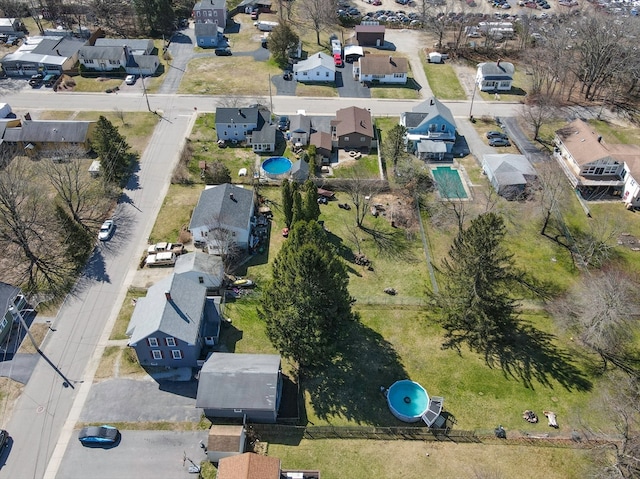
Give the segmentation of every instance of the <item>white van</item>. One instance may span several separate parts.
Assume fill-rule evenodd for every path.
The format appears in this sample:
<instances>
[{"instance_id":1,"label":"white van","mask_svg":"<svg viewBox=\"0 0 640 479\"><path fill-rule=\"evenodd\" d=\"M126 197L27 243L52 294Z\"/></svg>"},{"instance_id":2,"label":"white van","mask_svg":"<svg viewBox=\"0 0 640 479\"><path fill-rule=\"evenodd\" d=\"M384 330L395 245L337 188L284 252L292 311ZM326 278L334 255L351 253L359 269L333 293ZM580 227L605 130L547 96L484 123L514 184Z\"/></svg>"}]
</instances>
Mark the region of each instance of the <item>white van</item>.
<instances>
[{"instance_id":1,"label":"white van","mask_svg":"<svg viewBox=\"0 0 640 479\"><path fill-rule=\"evenodd\" d=\"M177 257L175 253L171 252L160 252L156 254L149 254L145 260L145 264L150 267L155 266L175 265Z\"/></svg>"}]
</instances>

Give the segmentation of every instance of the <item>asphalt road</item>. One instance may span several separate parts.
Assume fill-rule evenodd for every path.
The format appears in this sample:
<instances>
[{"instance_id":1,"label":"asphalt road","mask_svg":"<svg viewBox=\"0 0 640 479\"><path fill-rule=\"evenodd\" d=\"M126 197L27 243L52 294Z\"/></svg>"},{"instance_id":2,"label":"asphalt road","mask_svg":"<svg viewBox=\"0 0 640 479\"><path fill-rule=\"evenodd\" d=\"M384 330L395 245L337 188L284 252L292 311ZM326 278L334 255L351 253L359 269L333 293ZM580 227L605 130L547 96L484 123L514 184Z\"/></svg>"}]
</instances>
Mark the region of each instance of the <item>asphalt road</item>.
<instances>
[{"instance_id":1,"label":"asphalt road","mask_svg":"<svg viewBox=\"0 0 640 479\"><path fill-rule=\"evenodd\" d=\"M182 459L186 456L197 464L207 458L199 445L200 441L207 442L207 431L182 432L160 431L122 431L120 442L114 447L105 449L82 446L75 436L68 446L64 462L57 477L61 479L106 479L123 478L150 479L168 478L175 479L195 479L196 475L188 473L189 462Z\"/></svg>"}]
</instances>

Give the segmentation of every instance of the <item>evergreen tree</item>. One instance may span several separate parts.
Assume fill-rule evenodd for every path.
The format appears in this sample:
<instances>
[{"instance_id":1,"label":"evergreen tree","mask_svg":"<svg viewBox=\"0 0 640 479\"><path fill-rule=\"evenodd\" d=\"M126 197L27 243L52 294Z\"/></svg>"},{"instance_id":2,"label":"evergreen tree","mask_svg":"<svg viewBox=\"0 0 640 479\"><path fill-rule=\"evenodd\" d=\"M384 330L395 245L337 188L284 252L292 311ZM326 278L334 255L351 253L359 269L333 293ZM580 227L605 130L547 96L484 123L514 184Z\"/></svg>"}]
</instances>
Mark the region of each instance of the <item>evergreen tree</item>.
<instances>
[{"instance_id":1,"label":"evergreen tree","mask_svg":"<svg viewBox=\"0 0 640 479\"><path fill-rule=\"evenodd\" d=\"M309 180L304 185L305 196L303 204L304 204L304 216L307 221L317 221L321 213L319 205L317 201L317 187L313 182Z\"/></svg>"},{"instance_id":2,"label":"evergreen tree","mask_svg":"<svg viewBox=\"0 0 640 479\"><path fill-rule=\"evenodd\" d=\"M100 157L102 179L107 183L118 183L126 176L129 170L131 159L129 149L130 148L125 139L119 132L118 128L113 125L106 117L100 116L98 120L92 140L92 148Z\"/></svg>"},{"instance_id":3,"label":"evergreen tree","mask_svg":"<svg viewBox=\"0 0 640 479\"><path fill-rule=\"evenodd\" d=\"M60 226L61 238L61 242L64 246L66 257L78 272L85 266L87 261L94 246L94 238L90 231L86 230L81 223L76 222L70 214L59 204L55 204L55 214Z\"/></svg>"},{"instance_id":4,"label":"evergreen tree","mask_svg":"<svg viewBox=\"0 0 640 479\"><path fill-rule=\"evenodd\" d=\"M292 225L299 221L307 221L304 215L304 211L301 192L296 189L293 193L292 221Z\"/></svg>"},{"instance_id":5,"label":"evergreen tree","mask_svg":"<svg viewBox=\"0 0 640 479\"><path fill-rule=\"evenodd\" d=\"M282 205L285 222L286 227L290 228L292 224L293 214L293 203L292 184L285 178L282 183L281 189L282 195Z\"/></svg>"},{"instance_id":6,"label":"evergreen tree","mask_svg":"<svg viewBox=\"0 0 640 479\"><path fill-rule=\"evenodd\" d=\"M280 24L273 29L268 38L268 50L273 54L273 59L280 67L284 67L288 65L289 55L291 49L296 48L299 42L299 37L292 29L289 24L280 21Z\"/></svg>"},{"instance_id":7,"label":"evergreen tree","mask_svg":"<svg viewBox=\"0 0 640 479\"><path fill-rule=\"evenodd\" d=\"M345 322L354 318L351 312L351 300L347 289L348 277L343 263L328 245L326 234L320 225L315 222L297 222L273 263L272 280L266 285L262 307L259 311L259 316L266 324L267 335L272 343L282 355L297 362L298 366L303 369L315 365L333 356L335 341L339 335Z\"/></svg>"},{"instance_id":8,"label":"evergreen tree","mask_svg":"<svg viewBox=\"0 0 640 479\"><path fill-rule=\"evenodd\" d=\"M484 353L488 362L498 347L511 344L518 323L519 307L516 299L512 298L513 290L524 283L523 274L515 266L512 255L508 253L502 243L506 232L502 217L494 213L486 213L473 220L468 228L461 231L451 247L447 258L443 262L440 271L442 275L442 286L440 292L432 295L433 302L438 319L445 330L445 342L443 347L459 350L464 342L473 351Z\"/></svg>"}]
</instances>

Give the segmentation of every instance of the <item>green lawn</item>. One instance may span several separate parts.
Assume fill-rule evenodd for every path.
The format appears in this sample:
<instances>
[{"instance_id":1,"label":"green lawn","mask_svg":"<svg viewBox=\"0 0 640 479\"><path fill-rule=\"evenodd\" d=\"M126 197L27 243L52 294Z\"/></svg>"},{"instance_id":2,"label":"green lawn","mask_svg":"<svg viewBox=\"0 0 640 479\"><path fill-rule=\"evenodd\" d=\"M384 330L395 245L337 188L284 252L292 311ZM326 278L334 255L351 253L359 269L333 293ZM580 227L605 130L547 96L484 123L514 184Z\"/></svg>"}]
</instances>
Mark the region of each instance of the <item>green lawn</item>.
<instances>
[{"instance_id":1,"label":"green lawn","mask_svg":"<svg viewBox=\"0 0 640 479\"><path fill-rule=\"evenodd\" d=\"M359 177L378 178L380 177L377 152L374 151L372 154L362 156L360 159L351 161L333 168L333 176L337 178L349 178L358 175Z\"/></svg>"},{"instance_id":2,"label":"green lawn","mask_svg":"<svg viewBox=\"0 0 640 479\"><path fill-rule=\"evenodd\" d=\"M448 64L433 64L426 62L422 53L421 58L429 85L435 97L442 100L466 100L466 94L459 81L456 73L452 66Z\"/></svg>"}]
</instances>

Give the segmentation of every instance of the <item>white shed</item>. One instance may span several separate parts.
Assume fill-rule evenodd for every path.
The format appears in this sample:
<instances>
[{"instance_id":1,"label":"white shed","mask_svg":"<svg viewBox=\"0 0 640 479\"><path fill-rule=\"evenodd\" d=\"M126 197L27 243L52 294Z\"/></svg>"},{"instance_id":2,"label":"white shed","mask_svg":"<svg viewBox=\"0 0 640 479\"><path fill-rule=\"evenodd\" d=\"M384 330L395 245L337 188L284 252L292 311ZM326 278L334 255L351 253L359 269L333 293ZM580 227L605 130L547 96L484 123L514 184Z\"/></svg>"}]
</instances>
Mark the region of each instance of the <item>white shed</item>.
<instances>
[{"instance_id":1,"label":"white shed","mask_svg":"<svg viewBox=\"0 0 640 479\"><path fill-rule=\"evenodd\" d=\"M438 64L443 62L442 54L438 52L430 52L428 56L429 56L429 63L436 63Z\"/></svg>"}]
</instances>

